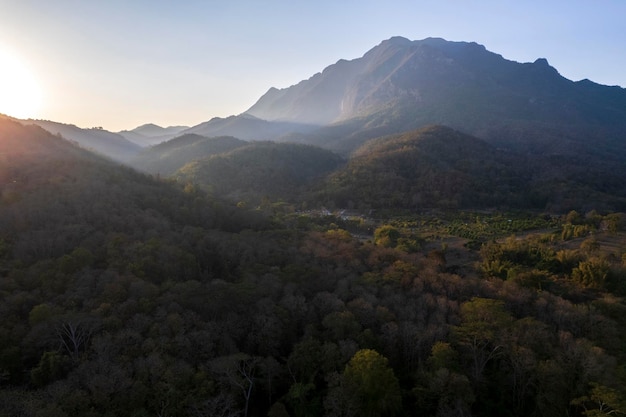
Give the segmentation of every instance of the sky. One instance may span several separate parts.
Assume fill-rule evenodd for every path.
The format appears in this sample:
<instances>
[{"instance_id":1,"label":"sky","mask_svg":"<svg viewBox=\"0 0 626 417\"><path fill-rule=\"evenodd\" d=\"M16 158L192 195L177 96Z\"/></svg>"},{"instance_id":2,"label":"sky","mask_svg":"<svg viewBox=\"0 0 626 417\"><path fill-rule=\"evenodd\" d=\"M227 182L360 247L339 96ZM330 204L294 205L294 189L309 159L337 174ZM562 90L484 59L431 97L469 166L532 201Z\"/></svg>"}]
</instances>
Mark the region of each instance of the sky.
<instances>
[{"instance_id":1,"label":"sky","mask_svg":"<svg viewBox=\"0 0 626 417\"><path fill-rule=\"evenodd\" d=\"M414 40L437 36L452 41L474 41L510 60L531 63L542 56L565 77L575 81L587 78L601 84L626 86L626 29L622 21L626 15L626 0L567 1L555 0L411 0L318 0L314 1L284 0L0 0L0 101L12 100L10 90L17 88L23 91L35 89L38 93L27 97L23 117L51 120L83 127L102 127L111 131L130 129L146 123L192 126L216 117L225 117L247 111L270 87L285 88L309 78L340 59L356 59L385 39L398 35ZM2 54L20 65L11 73L2 73Z\"/></svg>"}]
</instances>

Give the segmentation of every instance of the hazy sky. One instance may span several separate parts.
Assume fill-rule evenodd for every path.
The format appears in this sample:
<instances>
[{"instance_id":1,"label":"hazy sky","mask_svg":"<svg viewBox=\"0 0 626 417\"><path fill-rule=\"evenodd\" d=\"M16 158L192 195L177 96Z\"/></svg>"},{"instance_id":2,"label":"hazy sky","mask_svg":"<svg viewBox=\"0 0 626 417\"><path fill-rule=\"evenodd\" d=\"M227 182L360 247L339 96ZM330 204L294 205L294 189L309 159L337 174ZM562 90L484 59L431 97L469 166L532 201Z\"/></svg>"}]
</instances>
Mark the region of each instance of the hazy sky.
<instances>
[{"instance_id":1,"label":"hazy sky","mask_svg":"<svg viewBox=\"0 0 626 417\"><path fill-rule=\"evenodd\" d=\"M383 40L396 35L415 40L433 36L456 41L475 41L508 59L527 63L544 56L564 76L573 80L587 78L603 84L626 86L626 0L567 1L543 0L416 0L408 1L331 0L304 1L296 0L204 0L0 0L0 48L17 57L36 79L42 91L42 106L34 117L75 124L82 127L102 126L113 131L128 129L150 122L162 125L195 125L216 116L222 117L243 112L271 87L284 88L306 79L342 58L351 59L359 57Z\"/></svg>"}]
</instances>

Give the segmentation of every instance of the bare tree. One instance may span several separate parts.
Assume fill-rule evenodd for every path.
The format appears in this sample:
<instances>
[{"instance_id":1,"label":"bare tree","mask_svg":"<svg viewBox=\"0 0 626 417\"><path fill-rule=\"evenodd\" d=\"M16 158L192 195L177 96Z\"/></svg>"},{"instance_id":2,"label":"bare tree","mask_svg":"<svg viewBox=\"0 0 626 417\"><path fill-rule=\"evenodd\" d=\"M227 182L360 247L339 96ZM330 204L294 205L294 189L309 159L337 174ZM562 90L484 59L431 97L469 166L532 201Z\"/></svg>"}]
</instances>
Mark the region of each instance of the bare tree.
<instances>
[{"instance_id":1,"label":"bare tree","mask_svg":"<svg viewBox=\"0 0 626 417\"><path fill-rule=\"evenodd\" d=\"M65 349L73 360L76 360L79 356L81 351L84 351L92 336L97 330L99 326L97 324L94 320L87 318L64 318L59 322L55 328L56 334L60 343L61 347Z\"/></svg>"},{"instance_id":2,"label":"bare tree","mask_svg":"<svg viewBox=\"0 0 626 417\"><path fill-rule=\"evenodd\" d=\"M250 400L255 382L255 375L261 358L255 357L241 353L219 358L212 362L212 369L220 376L222 380L228 383L232 386L240 390L245 400L244 416L247 417Z\"/></svg>"}]
</instances>

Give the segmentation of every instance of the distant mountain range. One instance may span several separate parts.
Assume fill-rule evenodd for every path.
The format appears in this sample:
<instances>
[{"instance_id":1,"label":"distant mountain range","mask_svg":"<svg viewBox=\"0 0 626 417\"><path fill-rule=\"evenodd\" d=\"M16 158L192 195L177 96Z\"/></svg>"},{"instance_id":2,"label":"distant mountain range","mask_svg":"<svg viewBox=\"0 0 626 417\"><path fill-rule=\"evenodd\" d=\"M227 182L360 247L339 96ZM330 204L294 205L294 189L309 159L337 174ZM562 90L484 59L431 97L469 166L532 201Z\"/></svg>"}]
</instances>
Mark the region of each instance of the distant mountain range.
<instances>
[{"instance_id":1,"label":"distant mountain range","mask_svg":"<svg viewBox=\"0 0 626 417\"><path fill-rule=\"evenodd\" d=\"M269 121L245 113L238 116L232 116L225 118L214 118L184 131L184 133L191 133L209 137L216 136L232 136L246 140L274 140L279 139L287 134L306 132L314 130L317 126L297 122Z\"/></svg>"},{"instance_id":2,"label":"distant mountain range","mask_svg":"<svg viewBox=\"0 0 626 417\"><path fill-rule=\"evenodd\" d=\"M128 140L142 146L149 146L164 142L175 137L185 130L189 128L188 126L172 126L164 128L155 124L148 123L131 130L125 130L118 133Z\"/></svg>"}]
</instances>

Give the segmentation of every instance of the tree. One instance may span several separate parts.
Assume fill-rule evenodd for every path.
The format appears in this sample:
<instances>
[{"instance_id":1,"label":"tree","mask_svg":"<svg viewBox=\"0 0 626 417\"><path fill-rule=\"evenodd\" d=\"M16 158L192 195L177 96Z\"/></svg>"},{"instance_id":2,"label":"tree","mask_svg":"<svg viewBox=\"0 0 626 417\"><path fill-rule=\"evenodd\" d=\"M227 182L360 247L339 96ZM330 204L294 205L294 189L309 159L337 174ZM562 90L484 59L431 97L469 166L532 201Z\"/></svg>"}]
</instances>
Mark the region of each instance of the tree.
<instances>
[{"instance_id":1,"label":"tree","mask_svg":"<svg viewBox=\"0 0 626 417\"><path fill-rule=\"evenodd\" d=\"M470 409L471 405L476 399L469 380L466 376L456 372L459 367L458 358L458 354L449 343L439 341L432 346L431 354L427 361L429 372L427 372L428 386L426 391L420 387L414 388L413 393L418 395L426 393L425 399L431 399L436 407L438 416L452 415L457 416L463 416L470 415Z\"/></svg>"},{"instance_id":2,"label":"tree","mask_svg":"<svg viewBox=\"0 0 626 417\"><path fill-rule=\"evenodd\" d=\"M375 244L385 247L394 247L398 244L398 240L401 236L400 232L392 226L388 225L385 225L378 228L374 232L374 240Z\"/></svg>"},{"instance_id":3,"label":"tree","mask_svg":"<svg viewBox=\"0 0 626 417\"><path fill-rule=\"evenodd\" d=\"M215 359L212 363L212 368L222 379L234 387L240 390L245 400L244 417L248 415L249 405L255 383L255 376L260 360L258 357L253 357L243 353L239 353L232 355Z\"/></svg>"},{"instance_id":4,"label":"tree","mask_svg":"<svg viewBox=\"0 0 626 417\"><path fill-rule=\"evenodd\" d=\"M350 383L340 374L335 372L328 376L328 380L329 390L327 395L324 400L324 406L326 410L326 416L331 417L355 417L359 416L360 405L357 392L356 391L357 387Z\"/></svg>"},{"instance_id":5,"label":"tree","mask_svg":"<svg viewBox=\"0 0 626 417\"><path fill-rule=\"evenodd\" d=\"M581 406L584 410L584 414L589 417L614 416L626 416L626 396L618 390L596 383L591 383L592 388L590 394L576 399L572 401L572 405Z\"/></svg>"},{"instance_id":6,"label":"tree","mask_svg":"<svg viewBox=\"0 0 626 417\"><path fill-rule=\"evenodd\" d=\"M323 326L327 329L328 334L333 341L336 341L348 339L356 339L356 337L362 328L361 324L357 321L355 315L350 311L337 311L326 315L322 321Z\"/></svg>"},{"instance_id":7,"label":"tree","mask_svg":"<svg viewBox=\"0 0 626 417\"><path fill-rule=\"evenodd\" d=\"M446 368L441 368L434 372L429 382L429 390L437 399L437 416L471 416L471 405L475 400L475 396L468 378L464 375L452 371Z\"/></svg>"},{"instance_id":8,"label":"tree","mask_svg":"<svg viewBox=\"0 0 626 417\"><path fill-rule=\"evenodd\" d=\"M441 368L445 368L455 370L458 368L458 353L453 349L449 343L438 341L431 347L431 354L427 361L428 365L431 370L435 371Z\"/></svg>"},{"instance_id":9,"label":"tree","mask_svg":"<svg viewBox=\"0 0 626 417\"><path fill-rule=\"evenodd\" d=\"M610 232L615 233L624 230L626 227L626 215L623 213L612 213L605 216L604 220L607 228Z\"/></svg>"},{"instance_id":10,"label":"tree","mask_svg":"<svg viewBox=\"0 0 626 417\"><path fill-rule=\"evenodd\" d=\"M598 289L603 289L610 274L610 264L604 259L595 257L579 263L578 267L573 269L572 274L572 279L586 287Z\"/></svg>"},{"instance_id":11,"label":"tree","mask_svg":"<svg viewBox=\"0 0 626 417\"><path fill-rule=\"evenodd\" d=\"M504 348L503 339L513 321L511 316L504 308L504 301L476 297L461 305L461 325L453 328L454 334L459 344L465 348L471 358L473 379L476 383L482 379L483 372L488 362L498 356Z\"/></svg>"},{"instance_id":12,"label":"tree","mask_svg":"<svg viewBox=\"0 0 626 417\"><path fill-rule=\"evenodd\" d=\"M580 224L583 220L582 216L577 212L577 211L573 210L566 215L565 219L564 219L566 223L575 224Z\"/></svg>"},{"instance_id":13,"label":"tree","mask_svg":"<svg viewBox=\"0 0 626 417\"><path fill-rule=\"evenodd\" d=\"M356 352L346 366L338 384L342 394L353 398L346 398L345 403L355 405L358 410L356 415L368 417L375 417L383 415L395 415L401 408L402 399L398 380L394 374L393 369L388 366L388 359L371 349L363 349ZM330 398L327 398L327 408L330 403ZM338 414L334 415L345 415L349 413Z\"/></svg>"},{"instance_id":14,"label":"tree","mask_svg":"<svg viewBox=\"0 0 626 417\"><path fill-rule=\"evenodd\" d=\"M42 356L37 367L32 370L30 374L33 385L37 387L41 387L57 379L62 377L67 373L69 366L69 359L58 352L50 351L46 351Z\"/></svg>"},{"instance_id":15,"label":"tree","mask_svg":"<svg viewBox=\"0 0 626 417\"><path fill-rule=\"evenodd\" d=\"M61 345L68 353L73 360L77 360L81 351L84 351L92 336L98 329L99 327L96 321L89 318L76 317L72 318L67 318L59 322L55 329L56 333Z\"/></svg>"}]
</instances>

